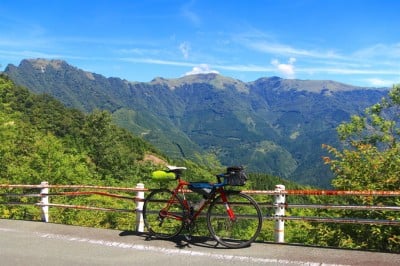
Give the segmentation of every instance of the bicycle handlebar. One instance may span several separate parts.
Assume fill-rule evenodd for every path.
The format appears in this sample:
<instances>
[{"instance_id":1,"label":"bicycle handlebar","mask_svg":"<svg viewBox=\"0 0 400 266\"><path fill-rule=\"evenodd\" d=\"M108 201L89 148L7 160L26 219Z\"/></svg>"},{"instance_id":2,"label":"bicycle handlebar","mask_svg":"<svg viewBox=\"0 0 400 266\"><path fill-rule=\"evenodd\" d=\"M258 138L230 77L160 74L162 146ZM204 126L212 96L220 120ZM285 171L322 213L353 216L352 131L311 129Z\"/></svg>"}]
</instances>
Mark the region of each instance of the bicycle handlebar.
<instances>
[{"instance_id":1,"label":"bicycle handlebar","mask_svg":"<svg viewBox=\"0 0 400 266\"><path fill-rule=\"evenodd\" d=\"M222 185L223 181L221 181L221 178L225 178L226 176L226 174L222 173L224 174L217 174L216 176L219 184L220 182Z\"/></svg>"}]
</instances>

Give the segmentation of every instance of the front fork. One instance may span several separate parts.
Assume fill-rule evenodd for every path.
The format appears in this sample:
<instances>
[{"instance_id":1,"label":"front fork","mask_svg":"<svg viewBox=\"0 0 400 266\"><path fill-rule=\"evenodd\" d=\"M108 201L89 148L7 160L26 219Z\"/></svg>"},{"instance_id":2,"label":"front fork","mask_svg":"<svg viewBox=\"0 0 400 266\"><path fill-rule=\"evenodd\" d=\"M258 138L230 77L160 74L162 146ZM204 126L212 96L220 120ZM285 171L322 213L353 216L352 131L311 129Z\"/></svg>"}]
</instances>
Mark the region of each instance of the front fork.
<instances>
[{"instance_id":1,"label":"front fork","mask_svg":"<svg viewBox=\"0 0 400 266\"><path fill-rule=\"evenodd\" d=\"M233 211L228 202L228 200L225 191L222 189L220 189L219 192L223 203L226 209L228 215L231 221L236 221L236 217Z\"/></svg>"}]
</instances>

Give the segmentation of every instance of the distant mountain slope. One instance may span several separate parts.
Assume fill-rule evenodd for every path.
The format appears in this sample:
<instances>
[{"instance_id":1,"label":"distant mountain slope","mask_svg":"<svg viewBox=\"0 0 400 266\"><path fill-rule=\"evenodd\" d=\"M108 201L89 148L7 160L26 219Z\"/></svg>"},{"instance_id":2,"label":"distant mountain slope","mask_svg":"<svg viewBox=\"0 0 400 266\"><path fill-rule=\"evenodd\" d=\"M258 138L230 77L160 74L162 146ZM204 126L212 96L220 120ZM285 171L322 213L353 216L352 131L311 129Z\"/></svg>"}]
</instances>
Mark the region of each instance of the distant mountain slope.
<instances>
[{"instance_id":1,"label":"distant mountain slope","mask_svg":"<svg viewBox=\"0 0 400 266\"><path fill-rule=\"evenodd\" d=\"M29 184L38 184L44 180L52 184L76 184L107 185L114 184L134 186L143 180L143 176L149 175L154 168L146 162L160 163L167 160L158 150L148 143L122 128L115 126L109 113L102 111L97 111L90 114L85 114L79 110L68 108L61 102L46 94L37 95L20 86L16 86L9 78L0 73L0 183Z\"/></svg>"},{"instance_id":2,"label":"distant mountain slope","mask_svg":"<svg viewBox=\"0 0 400 266\"><path fill-rule=\"evenodd\" d=\"M387 90L356 87L331 81L287 80L276 77L262 78L249 83L215 74L207 74L187 76L177 79L156 78L149 83L131 82L117 78L108 78L81 70L69 65L65 61L36 59L38 60L23 60L18 67L10 65L4 70L16 83L27 87L37 93L48 93L61 100L67 105L88 111L98 108L110 110L118 124L145 138L172 157L198 159L198 154L214 154L225 165L242 164L252 171L265 172L309 184L327 186L330 181L330 171L322 164L321 156L326 153L321 148L322 143L338 145L335 128L339 124L378 101L386 94Z\"/></svg>"}]
</instances>

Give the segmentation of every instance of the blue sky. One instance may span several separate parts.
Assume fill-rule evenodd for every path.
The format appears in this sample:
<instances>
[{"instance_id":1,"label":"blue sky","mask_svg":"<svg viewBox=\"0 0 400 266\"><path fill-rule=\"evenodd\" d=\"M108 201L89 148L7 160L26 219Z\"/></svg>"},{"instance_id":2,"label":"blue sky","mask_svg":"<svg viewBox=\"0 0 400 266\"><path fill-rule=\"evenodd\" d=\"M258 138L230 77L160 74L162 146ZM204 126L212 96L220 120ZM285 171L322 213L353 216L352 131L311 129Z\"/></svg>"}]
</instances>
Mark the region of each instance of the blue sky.
<instances>
[{"instance_id":1,"label":"blue sky","mask_svg":"<svg viewBox=\"0 0 400 266\"><path fill-rule=\"evenodd\" d=\"M156 77L175 78L194 73L214 72L245 81L253 81L262 77L279 76L285 78L324 80L333 80L359 86L390 87L395 83L400 83L400 1L394 0L198 0L189 1L169 0L51 0L2 0L0 6L0 69L2 70L10 63L18 65L22 59L33 58L62 59L79 68L109 77L118 77L132 81L149 81Z\"/></svg>"}]
</instances>

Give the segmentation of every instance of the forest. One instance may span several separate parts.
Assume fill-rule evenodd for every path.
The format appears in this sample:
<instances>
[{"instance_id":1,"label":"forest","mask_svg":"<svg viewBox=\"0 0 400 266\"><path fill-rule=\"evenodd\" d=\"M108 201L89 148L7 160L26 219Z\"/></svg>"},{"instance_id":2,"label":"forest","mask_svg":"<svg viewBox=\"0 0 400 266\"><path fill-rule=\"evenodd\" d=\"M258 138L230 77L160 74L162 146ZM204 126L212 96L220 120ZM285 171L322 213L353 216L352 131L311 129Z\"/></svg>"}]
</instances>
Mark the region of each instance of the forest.
<instances>
[{"instance_id":1,"label":"forest","mask_svg":"<svg viewBox=\"0 0 400 266\"><path fill-rule=\"evenodd\" d=\"M141 138L115 125L109 112L102 110L95 110L89 113L65 107L63 104L46 94L33 94L23 87L15 85L8 77L2 74L0 78L0 184L38 184L42 181L47 181L51 184L78 184L129 187L133 187L140 182L153 187L148 178L150 173L163 166L145 159L147 155L152 155L167 163L187 166L186 176L214 181L214 175L224 170L224 166L213 156L205 156L199 164L188 160L174 161L162 153L158 149ZM343 148L334 147L324 144L323 148L329 152L331 156L323 158L326 165L330 167L334 177L332 185L335 189L346 190L399 190L400 163L399 128L400 86L394 86L387 98L365 110L364 114L352 116L350 121L342 124L337 128L338 135L343 143ZM364 225L300 222L287 222L286 242L313 245L374 250L394 252L400 252L400 228L395 226ZM131 214L80 211L54 208L51 222L125 230L131 230L134 219ZM360 218L399 220L399 214L393 211L343 211L299 209L290 209L288 215L299 216L355 217ZM337 199L311 197L305 198L294 196L290 198L291 203L310 201L309 203L330 203L352 205L367 205L400 206L400 199L392 197L345 197ZM0 196L0 218L11 219L40 220L40 214L35 206L13 206L2 204L10 199ZM271 189L280 182L290 189L304 189L305 187L265 173L249 173L250 180L244 189ZM61 198L56 201L83 205L95 202L117 208L132 208L132 203L94 196L69 199ZM259 241L272 241L273 223L265 221ZM28 202L35 199L21 198L21 202ZM8 193L9 189L1 189L0 194Z\"/></svg>"},{"instance_id":2,"label":"forest","mask_svg":"<svg viewBox=\"0 0 400 266\"><path fill-rule=\"evenodd\" d=\"M326 143L336 146L340 143L334 129L342 122L349 120L351 115L360 113L367 107L374 104L387 95L389 88L368 88L358 87L327 80L308 80L286 79L278 77L260 78L253 82L245 82L217 74L202 74L186 76L175 79L156 78L149 82L132 82L115 77L110 78L80 69L62 60L25 59L18 66L8 65L4 72L18 85L28 88L31 92L49 94L67 106L89 113L97 109L109 111L115 123L152 144L170 158L179 160L186 159L200 163L205 155L212 154L224 165L243 164L249 171L267 173L303 184L327 188L331 188L332 173L320 158L328 153L320 145Z\"/></svg>"}]
</instances>

